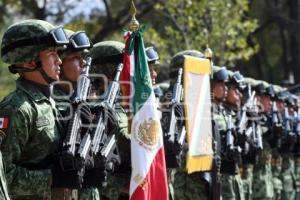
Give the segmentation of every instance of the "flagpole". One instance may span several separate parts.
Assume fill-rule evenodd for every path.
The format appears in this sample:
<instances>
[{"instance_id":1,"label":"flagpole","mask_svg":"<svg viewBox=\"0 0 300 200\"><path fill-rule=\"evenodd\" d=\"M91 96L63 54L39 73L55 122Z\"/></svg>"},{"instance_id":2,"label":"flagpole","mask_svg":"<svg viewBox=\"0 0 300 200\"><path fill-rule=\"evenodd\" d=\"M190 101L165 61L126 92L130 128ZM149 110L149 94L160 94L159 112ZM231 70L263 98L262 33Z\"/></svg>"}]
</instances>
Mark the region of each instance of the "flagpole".
<instances>
[{"instance_id":1,"label":"flagpole","mask_svg":"<svg viewBox=\"0 0 300 200\"><path fill-rule=\"evenodd\" d=\"M134 2L134 0L131 0L131 2L130 13L132 17L130 22L129 25L129 30L133 32L138 30L140 25L138 21L135 16L136 16L136 12L137 12Z\"/></svg>"}]
</instances>

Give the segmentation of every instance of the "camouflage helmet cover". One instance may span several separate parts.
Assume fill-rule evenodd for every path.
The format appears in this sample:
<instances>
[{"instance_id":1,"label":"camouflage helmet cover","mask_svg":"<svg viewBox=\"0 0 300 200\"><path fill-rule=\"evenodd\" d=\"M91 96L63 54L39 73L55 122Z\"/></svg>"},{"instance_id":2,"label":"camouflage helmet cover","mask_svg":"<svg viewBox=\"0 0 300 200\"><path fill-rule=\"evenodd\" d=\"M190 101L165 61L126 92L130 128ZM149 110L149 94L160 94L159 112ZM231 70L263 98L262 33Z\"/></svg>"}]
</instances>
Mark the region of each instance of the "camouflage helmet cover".
<instances>
[{"instance_id":1,"label":"camouflage helmet cover","mask_svg":"<svg viewBox=\"0 0 300 200\"><path fill-rule=\"evenodd\" d=\"M32 38L35 37L42 37L48 35L51 30L55 28L53 25L45 21L33 19L25 20L12 25L5 31L3 36L1 45L1 49L19 40ZM44 50L50 47L49 45L44 45L41 44L37 45L32 45L24 47L17 47L5 53L1 52L1 57L3 61L10 64L23 63L23 62L38 61L39 59L39 52Z\"/></svg>"},{"instance_id":2,"label":"camouflage helmet cover","mask_svg":"<svg viewBox=\"0 0 300 200\"><path fill-rule=\"evenodd\" d=\"M204 58L204 56L200 51L194 50L185 50L177 53L173 56L170 62L170 77L172 78L176 76L177 72L180 67L183 67L184 59L186 55L189 56L191 56L199 58Z\"/></svg>"},{"instance_id":3,"label":"camouflage helmet cover","mask_svg":"<svg viewBox=\"0 0 300 200\"><path fill-rule=\"evenodd\" d=\"M117 41L104 41L96 43L93 47L92 47L87 55L88 56L92 57L92 63L91 72L94 73L98 73L111 74L114 70L117 64L122 62L123 60L123 54L125 46L125 44Z\"/></svg>"}]
</instances>

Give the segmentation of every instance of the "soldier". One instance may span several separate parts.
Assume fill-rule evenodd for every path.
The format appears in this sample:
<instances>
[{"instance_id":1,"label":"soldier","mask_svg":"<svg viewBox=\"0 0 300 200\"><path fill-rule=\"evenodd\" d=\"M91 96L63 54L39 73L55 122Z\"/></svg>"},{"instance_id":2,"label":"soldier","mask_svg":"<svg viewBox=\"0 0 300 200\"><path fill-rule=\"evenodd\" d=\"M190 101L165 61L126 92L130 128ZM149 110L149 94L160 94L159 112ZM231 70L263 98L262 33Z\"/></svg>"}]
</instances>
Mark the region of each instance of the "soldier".
<instances>
[{"instance_id":1,"label":"soldier","mask_svg":"<svg viewBox=\"0 0 300 200\"><path fill-rule=\"evenodd\" d=\"M228 123L228 117L226 114L223 103L225 102L227 96L228 90L228 89L225 83L229 81L229 75L228 70L224 67L221 68L214 66L213 69L212 89L212 93L213 97L212 99L213 105L212 103L213 109L213 123L214 121L218 130L214 130L214 134L220 134L221 140L222 141L219 140L216 145L218 145L221 150L221 152L219 156L221 155L222 156L217 159L219 159L218 168L219 173L220 173L221 161L225 159L226 155L226 146L227 141L226 140L226 136ZM232 188L231 186L225 185L221 185L222 188L226 190L226 188ZM218 156L217 154L214 156Z\"/></svg>"},{"instance_id":2,"label":"soldier","mask_svg":"<svg viewBox=\"0 0 300 200\"><path fill-rule=\"evenodd\" d=\"M282 195L283 186L282 181L280 176L282 168L282 157L277 153L279 152L274 152L272 156L272 169L273 181L274 191L274 195L273 199L276 200L280 200L282 199Z\"/></svg>"},{"instance_id":3,"label":"soldier","mask_svg":"<svg viewBox=\"0 0 300 200\"><path fill-rule=\"evenodd\" d=\"M267 125L268 118L271 114L271 110L272 106L271 98L274 94L268 92L266 83L259 83L253 88L256 92L258 101L260 108L259 113L261 118L260 122L263 138L263 150L261 154L257 165L254 166L253 177L253 199L272 199L274 195L273 183L271 165L271 161L272 157L271 153L271 149L267 139L268 123Z\"/></svg>"},{"instance_id":4,"label":"soldier","mask_svg":"<svg viewBox=\"0 0 300 200\"><path fill-rule=\"evenodd\" d=\"M1 50L1 56L3 61L10 64L9 69L11 73L17 73L21 76L16 82L16 90L9 94L0 104L1 116L9 120L6 129L3 131L6 136L2 146L3 156L6 168L6 173L7 181L10 193L13 199L50 199L51 174L50 167L52 154L57 150L60 143L61 137L61 127L57 119L58 113L54 106L55 102L50 96L50 84L59 79L60 67L62 63L57 53L57 49L69 43L69 41L62 27L55 27L51 24L47 22L39 20L24 20L9 27L5 32L2 39Z\"/></svg>"},{"instance_id":5,"label":"soldier","mask_svg":"<svg viewBox=\"0 0 300 200\"><path fill-rule=\"evenodd\" d=\"M233 200L234 199L245 200L244 194L243 185L241 177L239 170L239 166L241 163L241 147L240 147L238 135L236 131L237 130L234 126L237 121L236 116L237 118L237 113L241 106L241 100L242 96L241 91L245 88L244 79L240 73L237 71L229 75L229 80L226 85L228 86L228 92L225 104L224 103L226 113L232 120L231 124L227 119L228 122L227 131L231 131L234 137L233 144L225 144L230 147L226 152L226 157L223 157L221 164L222 182L222 198L226 200L227 199Z\"/></svg>"},{"instance_id":6,"label":"soldier","mask_svg":"<svg viewBox=\"0 0 300 200\"><path fill-rule=\"evenodd\" d=\"M127 129L128 128L127 117L125 111L121 106L119 101L115 106L115 110L117 117L117 121L119 129L117 133L117 144L121 158L121 166L117 168L113 174L109 175L108 180L107 187L101 190L101 194L103 198L114 199L127 199L129 198L128 194L131 169L130 158L130 136ZM125 46L123 43L115 41L104 41L95 44L88 54L93 59L91 69L91 73L94 73L94 75L104 75L108 80L112 80L114 75L115 70L118 64L123 63L123 54ZM108 81L104 81L102 76L98 78L94 78L92 86L95 95L100 96L104 91L104 83Z\"/></svg>"},{"instance_id":7,"label":"soldier","mask_svg":"<svg viewBox=\"0 0 300 200\"><path fill-rule=\"evenodd\" d=\"M299 157L295 157L295 169L296 185L296 199L300 199L300 159Z\"/></svg>"},{"instance_id":8,"label":"soldier","mask_svg":"<svg viewBox=\"0 0 300 200\"><path fill-rule=\"evenodd\" d=\"M296 136L294 128L293 111L294 106L295 108L295 102L290 93L286 93L287 96L286 96L285 100L286 104L284 113L283 122L283 129L284 127L282 138L283 138L282 147L283 148L279 149L282 156L282 167L281 178L283 186L282 196L282 200L290 200L295 199L296 195L296 178L294 172L294 166L293 155L292 155L296 141Z\"/></svg>"},{"instance_id":9,"label":"soldier","mask_svg":"<svg viewBox=\"0 0 300 200\"><path fill-rule=\"evenodd\" d=\"M53 90L53 96L56 102L56 106L58 110L62 116L62 123L65 123L64 126L67 129L69 120L72 117L69 109L72 109L73 98L76 93L77 81L79 77L86 68L85 67L86 62L84 58L88 50L92 46L85 32L81 31L77 32L76 33L70 30L65 30L67 35L71 41L67 48L59 51L60 56L62 59L61 71L60 76L60 81L55 84ZM77 190L69 190L65 188L59 189L57 188L55 191L56 196L51 198L60 198L64 197L66 199L72 198L73 199L85 199L94 200L101 199L97 188L87 188L79 191L77 196Z\"/></svg>"},{"instance_id":10,"label":"soldier","mask_svg":"<svg viewBox=\"0 0 300 200\"><path fill-rule=\"evenodd\" d=\"M165 145L166 159L168 170L169 196L170 199L187 199L185 200L194 199L208 199L209 194L208 189L208 184L203 177L203 173L197 172L191 174L187 174L185 170L185 163L183 155L184 150L182 149L177 152L172 151L172 145L166 143L167 140L165 140ZM172 95L170 91L177 77L179 67L183 67L184 57L185 55L192 56L198 58L204 58L204 56L201 52L194 50L186 50L176 54L172 58L170 64L170 76L171 82L169 90L166 94L166 102L171 102L170 98ZM178 120L178 124L179 130L184 125L183 121L179 119L184 119L183 108L179 105L175 105L175 114ZM164 130L165 123L164 116L168 117L168 110L165 114L163 113L162 125Z\"/></svg>"}]
</instances>

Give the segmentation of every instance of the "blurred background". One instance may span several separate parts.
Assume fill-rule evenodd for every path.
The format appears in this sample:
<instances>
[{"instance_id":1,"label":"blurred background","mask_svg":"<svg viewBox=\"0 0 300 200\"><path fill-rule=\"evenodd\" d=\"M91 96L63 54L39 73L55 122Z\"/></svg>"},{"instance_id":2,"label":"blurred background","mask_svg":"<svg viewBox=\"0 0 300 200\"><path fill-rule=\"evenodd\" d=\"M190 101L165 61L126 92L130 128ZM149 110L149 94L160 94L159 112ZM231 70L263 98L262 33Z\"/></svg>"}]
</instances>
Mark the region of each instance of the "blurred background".
<instances>
[{"instance_id":1,"label":"blurred background","mask_svg":"<svg viewBox=\"0 0 300 200\"><path fill-rule=\"evenodd\" d=\"M225 66L233 70L240 70L243 75L285 86L294 86L300 83L300 0L175 0L135 0L137 11L137 18L141 24L145 24L148 28L145 34L145 46L154 45L161 55L158 82L168 79L168 65L172 56L179 51L187 49L194 49L204 52L207 43L214 53L214 65ZM4 0L0 0L0 38L9 25L23 19L35 18L45 20L57 25L63 25L67 28L77 31L82 30L86 31L94 43L104 40L114 40L123 41L123 34L131 17L129 12L130 0ZM9 73L6 65L0 61L0 99L14 88L14 81L17 77Z\"/></svg>"}]
</instances>

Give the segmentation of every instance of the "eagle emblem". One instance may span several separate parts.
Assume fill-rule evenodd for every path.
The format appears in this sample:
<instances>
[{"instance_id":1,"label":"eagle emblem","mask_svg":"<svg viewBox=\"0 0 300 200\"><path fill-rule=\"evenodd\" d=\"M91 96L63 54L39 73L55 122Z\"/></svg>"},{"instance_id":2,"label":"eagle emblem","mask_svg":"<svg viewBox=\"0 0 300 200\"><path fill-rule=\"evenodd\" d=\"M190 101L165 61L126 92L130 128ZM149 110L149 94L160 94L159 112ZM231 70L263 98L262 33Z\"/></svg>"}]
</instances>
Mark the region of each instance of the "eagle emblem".
<instances>
[{"instance_id":1,"label":"eagle emblem","mask_svg":"<svg viewBox=\"0 0 300 200\"><path fill-rule=\"evenodd\" d=\"M158 137L159 127L159 123L155 120L151 118L147 120L145 120L139 125L137 135L138 138L137 139L144 144L150 147L155 145L157 142L159 135Z\"/></svg>"}]
</instances>

